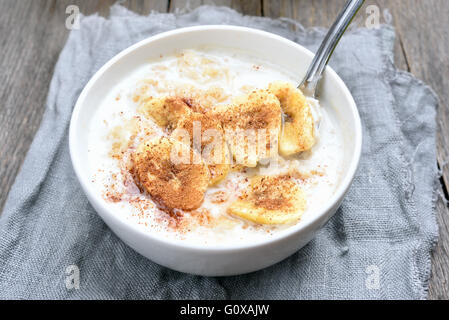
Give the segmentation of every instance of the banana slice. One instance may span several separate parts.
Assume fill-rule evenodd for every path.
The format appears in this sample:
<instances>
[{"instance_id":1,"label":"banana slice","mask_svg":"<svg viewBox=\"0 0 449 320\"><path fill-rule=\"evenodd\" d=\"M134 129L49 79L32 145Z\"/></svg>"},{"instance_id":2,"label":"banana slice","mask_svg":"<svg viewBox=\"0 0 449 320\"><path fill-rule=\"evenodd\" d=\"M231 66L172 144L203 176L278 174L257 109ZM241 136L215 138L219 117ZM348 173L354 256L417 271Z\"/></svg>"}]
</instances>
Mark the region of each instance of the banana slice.
<instances>
[{"instance_id":1,"label":"banana slice","mask_svg":"<svg viewBox=\"0 0 449 320\"><path fill-rule=\"evenodd\" d=\"M200 158L200 163L192 163L195 151L188 146L173 139L162 137L139 145L137 149L132 156L133 167L132 172L137 183L149 193L155 202L164 207L170 209L192 210L198 208L202 203L210 178L209 170L207 166Z\"/></svg>"},{"instance_id":2,"label":"banana slice","mask_svg":"<svg viewBox=\"0 0 449 320\"><path fill-rule=\"evenodd\" d=\"M249 190L235 202L231 204L227 211L228 213L256 223L272 225L281 224L287 224L296 221L300 219L306 207L306 202L303 191L297 185L289 176L257 176L251 179Z\"/></svg>"},{"instance_id":3,"label":"banana slice","mask_svg":"<svg viewBox=\"0 0 449 320\"><path fill-rule=\"evenodd\" d=\"M310 107L306 101L306 99L302 92L289 83L281 82L277 82L269 84L269 90L279 99L282 110L285 116L279 144L279 153L284 156L287 156L311 149L315 143L313 118Z\"/></svg>"},{"instance_id":4,"label":"banana slice","mask_svg":"<svg viewBox=\"0 0 449 320\"><path fill-rule=\"evenodd\" d=\"M153 118L157 125L166 128L171 131L176 127L178 121L183 117L191 115L193 111L191 109L185 99L174 97L162 97L160 98L153 98L149 100L142 105L138 108L138 112L148 117Z\"/></svg>"},{"instance_id":5,"label":"banana slice","mask_svg":"<svg viewBox=\"0 0 449 320\"><path fill-rule=\"evenodd\" d=\"M202 156L210 171L211 179L209 185L213 185L218 183L226 177L230 169L230 153L226 142L224 139L224 131L219 121L216 119L200 113L195 112L189 116L181 119L178 123L176 128L171 135L172 138L190 145Z\"/></svg>"},{"instance_id":6,"label":"banana slice","mask_svg":"<svg viewBox=\"0 0 449 320\"><path fill-rule=\"evenodd\" d=\"M223 125L227 142L229 143L231 152L235 159L237 164L241 164L247 167L256 167L258 162L263 159L275 156L278 152L278 147L279 137L282 119L282 114L280 104L276 96L267 90L256 90L247 95L235 98L231 105L218 107L216 113Z\"/></svg>"}]
</instances>

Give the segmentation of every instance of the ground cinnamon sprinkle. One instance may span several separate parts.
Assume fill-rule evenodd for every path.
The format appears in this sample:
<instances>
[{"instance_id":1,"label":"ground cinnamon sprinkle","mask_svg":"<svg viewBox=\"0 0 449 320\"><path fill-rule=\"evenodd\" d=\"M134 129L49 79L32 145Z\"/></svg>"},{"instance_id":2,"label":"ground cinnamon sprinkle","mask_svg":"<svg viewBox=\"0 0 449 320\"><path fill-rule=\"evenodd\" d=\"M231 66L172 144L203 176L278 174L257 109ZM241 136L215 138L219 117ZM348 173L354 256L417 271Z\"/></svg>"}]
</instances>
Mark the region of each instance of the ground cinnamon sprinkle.
<instances>
[{"instance_id":1,"label":"ground cinnamon sprinkle","mask_svg":"<svg viewBox=\"0 0 449 320\"><path fill-rule=\"evenodd\" d=\"M217 191L212 194L211 195L211 202L215 204L220 204L225 202L229 199L229 195L227 192L223 191Z\"/></svg>"},{"instance_id":2,"label":"ground cinnamon sprinkle","mask_svg":"<svg viewBox=\"0 0 449 320\"><path fill-rule=\"evenodd\" d=\"M249 192L245 192L240 198L242 200L248 200L258 207L264 208L268 210L283 210L287 211L292 209L292 205L290 201L291 197L291 191L294 185L291 175L283 175L281 176L270 176L257 178L253 181Z\"/></svg>"},{"instance_id":3,"label":"ground cinnamon sprinkle","mask_svg":"<svg viewBox=\"0 0 449 320\"><path fill-rule=\"evenodd\" d=\"M120 195L109 192L108 191L105 195L106 199L111 202L115 203L120 202L122 201L122 197Z\"/></svg>"}]
</instances>

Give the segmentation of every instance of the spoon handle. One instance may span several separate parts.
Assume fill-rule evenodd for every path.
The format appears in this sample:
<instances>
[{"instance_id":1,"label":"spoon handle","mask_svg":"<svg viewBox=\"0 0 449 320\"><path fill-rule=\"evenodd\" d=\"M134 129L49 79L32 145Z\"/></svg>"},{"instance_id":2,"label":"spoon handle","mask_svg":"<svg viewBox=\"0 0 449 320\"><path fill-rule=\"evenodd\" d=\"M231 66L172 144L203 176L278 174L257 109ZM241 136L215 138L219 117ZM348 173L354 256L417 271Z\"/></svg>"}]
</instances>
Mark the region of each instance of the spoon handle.
<instances>
[{"instance_id":1,"label":"spoon handle","mask_svg":"<svg viewBox=\"0 0 449 320\"><path fill-rule=\"evenodd\" d=\"M305 77L299 86L299 87L306 95L315 97L316 88L323 72L332 54L340 39L356 14L363 4L365 0L348 0L339 15L337 19L331 27L325 37L312 62Z\"/></svg>"}]
</instances>

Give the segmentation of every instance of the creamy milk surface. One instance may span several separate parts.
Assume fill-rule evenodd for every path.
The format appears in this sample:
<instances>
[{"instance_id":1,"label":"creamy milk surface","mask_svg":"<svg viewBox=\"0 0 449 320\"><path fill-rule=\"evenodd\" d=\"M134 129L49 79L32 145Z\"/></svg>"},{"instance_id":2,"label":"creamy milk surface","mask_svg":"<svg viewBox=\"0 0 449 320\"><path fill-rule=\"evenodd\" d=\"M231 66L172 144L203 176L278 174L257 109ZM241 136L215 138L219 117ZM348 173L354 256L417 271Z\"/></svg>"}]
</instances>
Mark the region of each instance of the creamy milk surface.
<instances>
[{"instance_id":1,"label":"creamy milk surface","mask_svg":"<svg viewBox=\"0 0 449 320\"><path fill-rule=\"evenodd\" d=\"M325 106L320 106L317 100L308 99L315 121L316 144L311 150L268 164L229 173L226 178L217 185L209 187L201 207L191 212L174 211L169 214L160 209L148 194L142 193L134 182L126 164L137 144L165 134L154 122L138 114L137 109L142 100L149 96L176 95L199 97L212 106L229 103L233 97L246 94L257 88L266 88L270 82L281 80L295 84L299 77L281 69L272 63L259 60L240 51L222 48L202 48L180 52L151 61L125 75L103 100L90 123L88 137L88 152L91 180L98 192L115 213L137 224L147 232L195 244L210 245L248 244L271 237L278 232L301 222L285 225L259 225L228 214L225 209L248 187L250 177L256 175L278 175L295 171L301 178L297 180L306 197L306 207L303 217L314 215L334 193L340 181L343 153L343 141L338 125Z\"/></svg>"}]
</instances>

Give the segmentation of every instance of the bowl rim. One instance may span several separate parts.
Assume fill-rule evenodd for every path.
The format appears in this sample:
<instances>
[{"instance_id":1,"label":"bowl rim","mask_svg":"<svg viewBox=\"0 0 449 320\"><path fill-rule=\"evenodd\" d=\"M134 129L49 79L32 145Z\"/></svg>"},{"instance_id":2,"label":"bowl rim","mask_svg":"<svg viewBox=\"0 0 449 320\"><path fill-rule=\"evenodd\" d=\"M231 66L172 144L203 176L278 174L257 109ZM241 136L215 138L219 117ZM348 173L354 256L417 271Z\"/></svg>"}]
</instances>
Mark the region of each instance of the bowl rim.
<instances>
[{"instance_id":1,"label":"bowl rim","mask_svg":"<svg viewBox=\"0 0 449 320\"><path fill-rule=\"evenodd\" d=\"M76 140L78 136L77 125L84 102L89 92L93 86L109 68L136 50L160 39L193 32L224 31L236 31L265 37L291 46L313 59L314 54L310 51L297 43L278 35L257 29L239 26L223 25L203 25L190 27L180 28L155 35L138 42L117 54L100 68L92 77L84 87L76 103L71 116L69 132L69 147L71 160L76 176L89 200L94 202L101 210L94 209L107 224L102 214L107 214L111 218L115 225L119 224L126 228L126 232L130 233L134 232L149 240L168 246L199 251L206 251L223 252L235 250L243 250L266 246L286 239L309 228L319 226L326 221L327 213L332 210L334 206L340 203L350 187L356 173L360 160L362 148L362 129L360 116L355 102L352 95L344 82L330 66L326 67L325 72L330 74L335 80L350 104L351 115L354 119L355 135L355 149L346 175L341 181L328 203L312 214L316 215L303 223L298 223L276 233L268 238L252 242L225 244L226 245L192 243L179 239L165 237L164 235L150 233L134 222L127 219L107 206L105 201L93 187L87 173L84 173L77 156Z\"/></svg>"}]
</instances>

